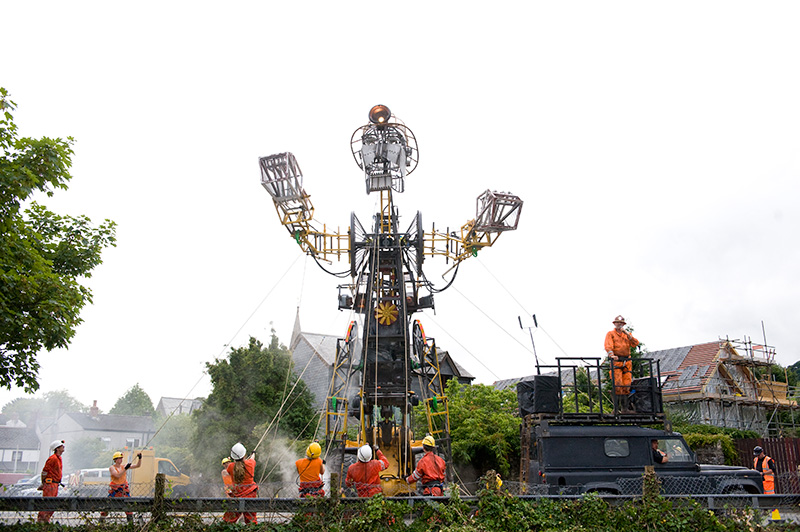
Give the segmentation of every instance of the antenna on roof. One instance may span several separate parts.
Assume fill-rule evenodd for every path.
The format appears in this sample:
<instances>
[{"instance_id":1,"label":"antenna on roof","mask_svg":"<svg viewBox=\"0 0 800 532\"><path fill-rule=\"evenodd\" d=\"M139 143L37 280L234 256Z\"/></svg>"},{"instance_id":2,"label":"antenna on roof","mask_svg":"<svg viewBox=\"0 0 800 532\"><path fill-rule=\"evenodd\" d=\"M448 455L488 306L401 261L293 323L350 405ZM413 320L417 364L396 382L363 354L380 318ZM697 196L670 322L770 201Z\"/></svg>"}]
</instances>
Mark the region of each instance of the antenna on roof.
<instances>
[{"instance_id":1,"label":"antenna on roof","mask_svg":"<svg viewBox=\"0 0 800 532\"><path fill-rule=\"evenodd\" d=\"M529 332L533 349L536 364L537 374L540 374L539 362L535 347L534 339L532 333L532 328L538 328L538 323L535 314L533 314L532 317L534 325L533 327L527 327ZM521 329L525 329L522 323L520 315L518 317L519 324Z\"/></svg>"}]
</instances>

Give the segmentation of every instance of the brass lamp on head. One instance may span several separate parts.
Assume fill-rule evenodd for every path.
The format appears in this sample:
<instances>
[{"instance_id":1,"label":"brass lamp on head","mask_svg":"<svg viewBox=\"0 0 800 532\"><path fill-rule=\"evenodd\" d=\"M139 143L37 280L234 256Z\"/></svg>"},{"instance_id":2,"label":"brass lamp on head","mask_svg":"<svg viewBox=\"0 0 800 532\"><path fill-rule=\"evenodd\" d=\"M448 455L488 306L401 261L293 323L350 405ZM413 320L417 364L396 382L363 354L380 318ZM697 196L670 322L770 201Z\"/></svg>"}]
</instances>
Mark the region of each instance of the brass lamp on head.
<instances>
[{"instance_id":1,"label":"brass lamp on head","mask_svg":"<svg viewBox=\"0 0 800 532\"><path fill-rule=\"evenodd\" d=\"M390 110L387 106L383 105L376 105L370 110L369 115L369 119L371 123L376 124L384 124L388 122L392 115Z\"/></svg>"}]
</instances>

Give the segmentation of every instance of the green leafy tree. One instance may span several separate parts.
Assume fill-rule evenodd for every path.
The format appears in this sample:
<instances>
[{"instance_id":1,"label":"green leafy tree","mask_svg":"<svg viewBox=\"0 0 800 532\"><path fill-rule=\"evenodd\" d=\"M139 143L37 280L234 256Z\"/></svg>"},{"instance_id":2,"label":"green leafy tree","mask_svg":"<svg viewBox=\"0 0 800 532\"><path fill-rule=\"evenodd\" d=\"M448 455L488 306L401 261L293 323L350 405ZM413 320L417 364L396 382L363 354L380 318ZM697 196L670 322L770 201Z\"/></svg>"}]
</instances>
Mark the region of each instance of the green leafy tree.
<instances>
[{"instance_id":1,"label":"green leafy tree","mask_svg":"<svg viewBox=\"0 0 800 532\"><path fill-rule=\"evenodd\" d=\"M23 397L15 399L5 405L2 410L4 414L8 415L13 413L17 413L22 421L31 428L38 418L53 417L61 413L87 412L90 408L73 397L65 390L44 393L42 398L32 397Z\"/></svg>"},{"instance_id":2,"label":"green leafy tree","mask_svg":"<svg viewBox=\"0 0 800 532\"><path fill-rule=\"evenodd\" d=\"M190 444L194 428L194 421L191 415L185 414L175 414L167 417L157 416L154 423L159 430L150 443L155 448L160 457L168 458L184 473L190 474L193 468L192 459L193 455Z\"/></svg>"},{"instance_id":3,"label":"green leafy tree","mask_svg":"<svg viewBox=\"0 0 800 532\"><path fill-rule=\"evenodd\" d=\"M482 471L494 469L504 476L508 476L514 466L520 463L520 428L521 420L517 414L518 406L516 392L512 389L498 390L491 386L481 385L463 385L454 379L450 379L446 388L448 404L453 456L456 463L470 464Z\"/></svg>"},{"instance_id":4,"label":"green leafy tree","mask_svg":"<svg viewBox=\"0 0 800 532\"><path fill-rule=\"evenodd\" d=\"M54 189L67 189L70 173L73 139L47 138L36 139L20 137L12 113L16 106L4 88L0 89L0 176L0 272L0 385L10 389L13 384L32 394L39 386L37 379L39 365L36 359L38 351L68 346L82 320L79 314L84 305L92 301L91 290L79 283L79 279L91 277L92 270L102 262L100 256L102 248L115 245L115 223L107 220L95 229L86 216L73 217L57 215L31 199L36 191L52 196ZM23 212L22 204L30 204Z\"/></svg>"},{"instance_id":5,"label":"green leafy tree","mask_svg":"<svg viewBox=\"0 0 800 532\"><path fill-rule=\"evenodd\" d=\"M105 448L105 444L97 438L86 437L69 444L69 453L65 455L65 460L71 471L75 470L93 468L97 468L111 465L109 453Z\"/></svg>"},{"instance_id":6,"label":"green leafy tree","mask_svg":"<svg viewBox=\"0 0 800 532\"><path fill-rule=\"evenodd\" d=\"M137 383L118 399L114 406L109 412L109 414L121 415L152 416L155 410L152 402L148 394Z\"/></svg>"},{"instance_id":7,"label":"green leafy tree","mask_svg":"<svg viewBox=\"0 0 800 532\"><path fill-rule=\"evenodd\" d=\"M255 427L264 423L272 424L271 430L276 430L291 438L311 438L314 430L315 415L312 407L312 396L304 382L294 375L291 357L286 347L280 344L273 330L270 344L267 348L258 340L251 337L247 346L233 349L226 358L205 364L212 383L212 391L201 408L193 413L195 423L192 448L195 469L210 474L218 473L220 460L229 454L232 445L241 440L250 453L258 442L253 432ZM263 469L264 463L259 461L259 467ZM270 441L266 439L263 444L269 445Z\"/></svg>"}]
</instances>

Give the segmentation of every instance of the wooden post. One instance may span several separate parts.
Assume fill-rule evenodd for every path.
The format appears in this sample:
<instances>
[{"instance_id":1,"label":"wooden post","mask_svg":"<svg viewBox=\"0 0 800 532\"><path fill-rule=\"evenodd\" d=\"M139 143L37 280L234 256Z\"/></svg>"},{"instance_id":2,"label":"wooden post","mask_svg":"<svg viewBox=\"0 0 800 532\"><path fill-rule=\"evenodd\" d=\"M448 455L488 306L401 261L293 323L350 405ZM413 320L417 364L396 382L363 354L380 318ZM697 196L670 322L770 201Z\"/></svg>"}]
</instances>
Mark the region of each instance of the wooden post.
<instances>
[{"instance_id":1,"label":"wooden post","mask_svg":"<svg viewBox=\"0 0 800 532\"><path fill-rule=\"evenodd\" d=\"M166 480L165 475L161 473L157 473L155 480L155 487L152 514L153 522L160 522L166 519L166 515L164 509L164 499Z\"/></svg>"}]
</instances>

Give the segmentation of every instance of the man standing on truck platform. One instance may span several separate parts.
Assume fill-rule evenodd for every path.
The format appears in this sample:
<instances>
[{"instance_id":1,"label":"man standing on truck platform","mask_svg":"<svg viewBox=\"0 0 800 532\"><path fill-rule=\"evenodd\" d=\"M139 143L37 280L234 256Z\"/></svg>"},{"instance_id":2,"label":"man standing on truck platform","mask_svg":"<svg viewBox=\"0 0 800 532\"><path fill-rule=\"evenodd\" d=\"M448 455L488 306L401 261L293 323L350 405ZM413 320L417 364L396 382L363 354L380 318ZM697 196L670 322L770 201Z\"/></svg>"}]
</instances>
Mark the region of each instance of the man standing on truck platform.
<instances>
[{"instance_id":1,"label":"man standing on truck platform","mask_svg":"<svg viewBox=\"0 0 800 532\"><path fill-rule=\"evenodd\" d=\"M129 485L127 481L127 470L134 469L141 467L142 456L141 452L137 454L138 462L134 465L130 462L123 466L122 461L124 456L122 452L118 451L113 454L112 458L113 464L109 467L110 477L111 479L109 484L108 497L118 498L116 497L130 497ZM133 516L132 512L125 512L128 523L133 523ZM109 512L102 511L101 514L101 521L104 521Z\"/></svg>"},{"instance_id":2,"label":"man standing on truck platform","mask_svg":"<svg viewBox=\"0 0 800 532\"><path fill-rule=\"evenodd\" d=\"M615 329L607 333L604 344L605 349L611 361L613 370L614 398L615 410L619 409L620 413L630 413L629 397L632 378L631 350L639 345L639 341L622 328L627 321L619 314L613 321Z\"/></svg>"},{"instance_id":3,"label":"man standing on truck platform","mask_svg":"<svg viewBox=\"0 0 800 532\"><path fill-rule=\"evenodd\" d=\"M658 448L658 440L656 439L651 440L651 445L653 460L655 463L662 464L668 462L668 457L666 453Z\"/></svg>"},{"instance_id":4,"label":"man standing on truck platform","mask_svg":"<svg viewBox=\"0 0 800 532\"><path fill-rule=\"evenodd\" d=\"M754 455L754 469L758 471L762 474L762 481L764 494L775 494L774 481L774 476L776 470L774 460L765 454L764 449L760 446L756 446L753 451Z\"/></svg>"},{"instance_id":5,"label":"man standing on truck platform","mask_svg":"<svg viewBox=\"0 0 800 532\"><path fill-rule=\"evenodd\" d=\"M424 456L418 461L417 466L413 473L407 479L408 484L413 484L418 481L422 484L423 495L436 496L443 496L444 481L446 465L444 460L435 453L435 439L430 435L426 435L423 441Z\"/></svg>"},{"instance_id":6,"label":"man standing on truck platform","mask_svg":"<svg viewBox=\"0 0 800 532\"><path fill-rule=\"evenodd\" d=\"M46 461L41 474L41 484L39 488L42 492L42 497L57 497L58 493L58 489L62 479L62 475L63 465L61 456L65 449L63 440L55 440L49 445L51 454ZM37 518L37 522L49 523L54 511L40 511Z\"/></svg>"}]
</instances>

